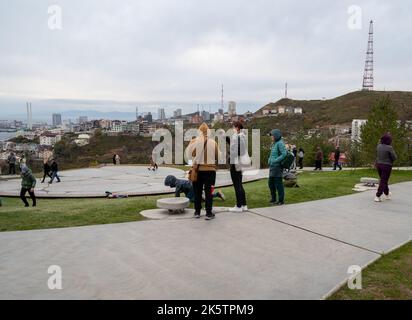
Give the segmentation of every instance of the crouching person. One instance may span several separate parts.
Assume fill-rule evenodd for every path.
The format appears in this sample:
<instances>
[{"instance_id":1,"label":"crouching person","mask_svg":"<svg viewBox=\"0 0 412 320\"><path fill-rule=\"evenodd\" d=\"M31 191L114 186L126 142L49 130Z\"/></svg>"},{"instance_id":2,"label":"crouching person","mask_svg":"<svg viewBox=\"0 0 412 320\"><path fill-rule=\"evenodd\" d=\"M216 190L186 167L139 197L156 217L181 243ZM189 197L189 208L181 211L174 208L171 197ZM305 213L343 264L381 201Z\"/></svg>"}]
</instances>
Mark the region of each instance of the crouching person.
<instances>
[{"instance_id":1,"label":"crouching person","mask_svg":"<svg viewBox=\"0 0 412 320\"><path fill-rule=\"evenodd\" d=\"M184 193L186 198L188 198L193 204L194 200L194 189L192 184L190 180L177 179L174 175L170 175L166 177L164 184L169 187L171 188L175 188L175 195L176 197L180 197L181 193Z\"/></svg>"},{"instance_id":2,"label":"crouching person","mask_svg":"<svg viewBox=\"0 0 412 320\"><path fill-rule=\"evenodd\" d=\"M24 164L21 168L21 175L22 179L20 197L23 202L25 205L25 207L29 207L29 204L26 198L26 193L30 193L29 194L32 200L32 204L34 208L36 205L36 195L35 197L34 189L36 185L36 179L32 173L32 171L25 165Z\"/></svg>"}]
</instances>

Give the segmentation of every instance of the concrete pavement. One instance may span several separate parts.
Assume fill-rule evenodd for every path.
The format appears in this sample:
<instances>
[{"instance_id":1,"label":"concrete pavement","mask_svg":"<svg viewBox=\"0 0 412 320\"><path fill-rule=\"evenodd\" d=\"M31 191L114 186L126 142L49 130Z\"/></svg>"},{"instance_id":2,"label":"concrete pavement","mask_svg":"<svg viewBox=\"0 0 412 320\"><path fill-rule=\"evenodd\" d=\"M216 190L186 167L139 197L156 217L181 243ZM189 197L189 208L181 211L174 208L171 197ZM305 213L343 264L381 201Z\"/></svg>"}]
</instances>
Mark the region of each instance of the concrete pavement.
<instances>
[{"instance_id":1,"label":"concrete pavement","mask_svg":"<svg viewBox=\"0 0 412 320\"><path fill-rule=\"evenodd\" d=\"M249 213L240 214L220 212L214 221L189 219L153 220L131 223L36 231L0 233L0 299L251 299L320 299L348 277L347 270L352 265L365 266L393 248L411 240L412 232L411 192L412 182L392 186L394 198L391 202L373 203L373 191L338 198L271 208L254 209ZM49 290L47 286L48 275L47 270L50 265L60 265L63 275L63 290Z\"/></svg>"}]
</instances>

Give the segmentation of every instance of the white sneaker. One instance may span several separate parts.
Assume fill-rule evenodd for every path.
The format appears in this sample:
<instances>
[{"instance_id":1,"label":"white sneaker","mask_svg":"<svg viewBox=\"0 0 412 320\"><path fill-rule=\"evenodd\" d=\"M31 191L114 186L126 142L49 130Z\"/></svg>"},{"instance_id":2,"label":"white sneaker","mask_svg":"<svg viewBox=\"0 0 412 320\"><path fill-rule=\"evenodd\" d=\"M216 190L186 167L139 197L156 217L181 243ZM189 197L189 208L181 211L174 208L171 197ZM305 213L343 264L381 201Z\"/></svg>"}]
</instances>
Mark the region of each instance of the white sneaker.
<instances>
[{"instance_id":1,"label":"white sneaker","mask_svg":"<svg viewBox=\"0 0 412 320\"><path fill-rule=\"evenodd\" d=\"M242 207L238 207L236 206L233 208L229 209L230 212L234 212L239 213L243 212Z\"/></svg>"},{"instance_id":2,"label":"white sneaker","mask_svg":"<svg viewBox=\"0 0 412 320\"><path fill-rule=\"evenodd\" d=\"M381 198L376 196L374 200L376 202L382 202Z\"/></svg>"},{"instance_id":3,"label":"white sneaker","mask_svg":"<svg viewBox=\"0 0 412 320\"><path fill-rule=\"evenodd\" d=\"M242 211L245 211L243 212L248 211L248 206L242 206Z\"/></svg>"},{"instance_id":4,"label":"white sneaker","mask_svg":"<svg viewBox=\"0 0 412 320\"><path fill-rule=\"evenodd\" d=\"M390 191L388 195L385 195L385 200L391 200L392 196L392 194Z\"/></svg>"}]
</instances>

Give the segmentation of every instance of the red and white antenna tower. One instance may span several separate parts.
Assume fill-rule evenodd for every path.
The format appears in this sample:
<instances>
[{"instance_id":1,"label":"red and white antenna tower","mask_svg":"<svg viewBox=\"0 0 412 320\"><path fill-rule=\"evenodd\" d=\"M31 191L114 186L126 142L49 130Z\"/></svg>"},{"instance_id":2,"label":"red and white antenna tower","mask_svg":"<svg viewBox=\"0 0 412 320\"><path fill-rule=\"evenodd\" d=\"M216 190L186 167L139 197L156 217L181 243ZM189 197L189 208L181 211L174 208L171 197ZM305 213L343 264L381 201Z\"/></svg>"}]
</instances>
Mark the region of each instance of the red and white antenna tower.
<instances>
[{"instance_id":1,"label":"red and white antenna tower","mask_svg":"<svg viewBox=\"0 0 412 320\"><path fill-rule=\"evenodd\" d=\"M365 90L373 90L374 86L374 78L373 73L374 69L373 50L373 22L372 20L370 21L369 36L367 50L366 57L364 73L363 80L363 85L362 89Z\"/></svg>"}]
</instances>

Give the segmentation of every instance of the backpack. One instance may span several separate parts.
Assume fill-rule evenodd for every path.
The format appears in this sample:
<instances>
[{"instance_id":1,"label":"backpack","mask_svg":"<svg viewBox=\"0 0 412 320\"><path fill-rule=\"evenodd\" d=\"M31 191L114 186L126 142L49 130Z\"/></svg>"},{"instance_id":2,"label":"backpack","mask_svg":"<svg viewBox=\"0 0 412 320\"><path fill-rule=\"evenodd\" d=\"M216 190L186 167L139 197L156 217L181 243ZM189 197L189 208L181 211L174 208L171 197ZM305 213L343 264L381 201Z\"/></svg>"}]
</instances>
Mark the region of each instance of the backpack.
<instances>
[{"instance_id":1,"label":"backpack","mask_svg":"<svg viewBox=\"0 0 412 320\"><path fill-rule=\"evenodd\" d=\"M289 151L287 151L286 156L280 163L280 166L284 169L289 170L294 162L295 158L293 154ZM278 145L278 150L280 154L280 152L279 147Z\"/></svg>"}]
</instances>

